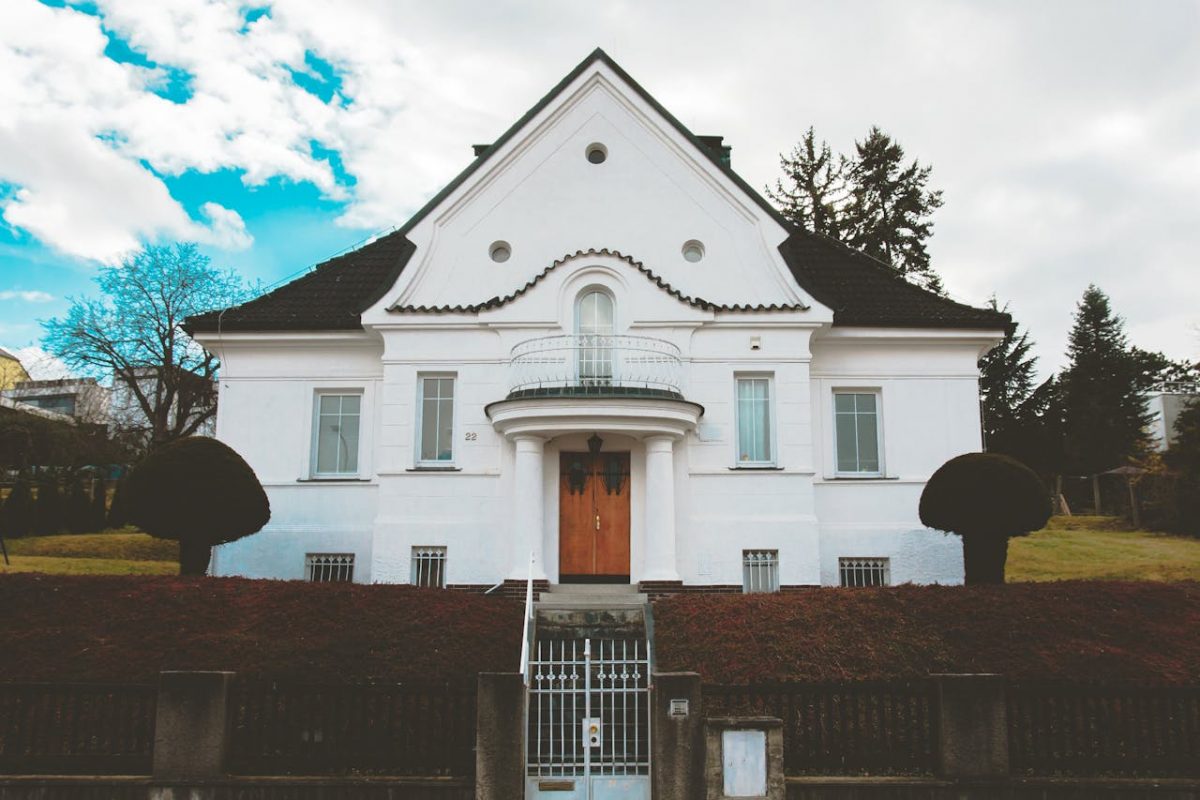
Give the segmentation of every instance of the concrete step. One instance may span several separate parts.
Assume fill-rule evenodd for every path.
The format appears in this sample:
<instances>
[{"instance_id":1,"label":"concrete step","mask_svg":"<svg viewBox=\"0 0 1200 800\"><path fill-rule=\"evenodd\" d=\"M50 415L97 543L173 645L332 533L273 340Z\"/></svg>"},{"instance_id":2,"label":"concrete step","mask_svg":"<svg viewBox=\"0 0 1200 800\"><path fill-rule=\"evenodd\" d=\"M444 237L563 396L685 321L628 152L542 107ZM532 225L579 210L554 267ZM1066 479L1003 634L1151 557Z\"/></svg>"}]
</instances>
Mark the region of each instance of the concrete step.
<instances>
[{"instance_id":1,"label":"concrete step","mask_svg":"<svg viewBox=\"0 0 1200 800\"><path fill-rule=\"evenodd\" d=\"M587 608L604 609L612 607L641 606L647 602L647 595L642 593L598 594L566 593L542 592L536 605L540 608Z\"/></svg>"},{"instance_id":2,"label":"concrete step","mask_svg":"<svg viewBox=\"0 0 1200 800\"><path fill-rule=\"evenodd\" d=\"M632 584L552 584L544 594L565 595L614 595L637 594L637 586Z\"/></svg>"}]
</instances>

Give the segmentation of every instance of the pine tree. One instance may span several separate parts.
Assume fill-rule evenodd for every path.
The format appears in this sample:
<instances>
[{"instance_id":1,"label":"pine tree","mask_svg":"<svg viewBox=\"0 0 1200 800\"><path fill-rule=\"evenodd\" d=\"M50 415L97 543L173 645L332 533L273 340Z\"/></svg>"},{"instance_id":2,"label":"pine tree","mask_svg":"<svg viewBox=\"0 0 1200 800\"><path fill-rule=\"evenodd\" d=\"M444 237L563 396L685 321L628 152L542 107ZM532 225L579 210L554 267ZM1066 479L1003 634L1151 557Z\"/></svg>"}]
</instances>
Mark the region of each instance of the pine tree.
<instances>
[{"instance_id":1,"label":"pine tree","mask_svg":"<svg viewBox=\"0 0 1200 800\"><path fill-rule=\"evenodd\" d=\"M782 215L798 227L836 239L840 238L840 209L846 200L847 188L845 179L848 163L844 155L834 155L826 141L816 142L814 130L811 126L789 155L780 154L780 165L785 177L776 180L774 189L767 188L767 194L778 206Z\"/></svg>"},{"instance_id":2,"label":"pine tree","mask_svg":"<svg viewBox=\"0 0 1200 800\"><path fill-rule=\"evenodd\" d=\"M0 538L10 539L24 537L32 531L33 512L33 500L28 479L22 473L17 479L14 486L0 511Z\"/></svg>"},{"instance_id":3,"label":"pine tree","mask_svg":"<svg viewBox=\"0 0 1200 800\"><path fill-rule=\"evenodd\" d=\"M1068 364L1061 377L1066 468L1077 474L1096 474L1122 465L1145 450L1150 418L1143 398L1149 381L1144 354L1129 346L1122 318L1113 313L1108 297L1093 284L1085 292L1077 308L1069 338Z\"/></svg>"},{"instance_id":4,"label":"pine tree","mask_svg":"<svg viewBox=\"0 0 1200 800\"><path fill-rule=\"evenodd\" d=\"M107 527L115 529L123 528L128 524L127 513L126 495L125 488L127 484L127 477L123 476L118 480L108 512Z\"/></svg>"},{"instance_id":5,"label":"pine tree","mask_svg":"<svg viewBox=\"0 0 1200 800\"><path fill-rule=\"evenodd\" d=\"M36 503L34 508L33 529L35 534L39 536L52 535L61 532L63 525L63 502L57 479L47 474L39 482Z\"/></svg>"},{"instance_id":6,"label":"pine tree","mask_svg":"<svg viewBox=\"0 0 1200 800\"><path fill-rule=\"evenodd\" d=\"M1001 342L979 360L980 388L985 448L987 452L1010 455L1042 474L1052 472L1058 460L1057 436L1052 421L1052 408L1055 391L1053 378L1037 386L1036 381L1037 358L1031 354L1034 343L1015 323ZM1008 307L1001 308L994 295L989 302L992 310L1007 311Z\"/></svg>"},{"instance_id":7,"label":"pine tree","mask_svg":"<svg viewBox=\"0 0 1200 800\"><path fill-rule=\"evenodd\" d=\"M849 171L850 193L843 217L843 239L849 245L893 266L915 284L939 293L943 291L940 278L931 266L926 244L932 233L931 214L943 204L942 191L926 189L932 167L922 165L915 159L905 166L905 153L901 145L874 125L864 140L856 143L856 152Z\"/></svg>"},{"instance_id":8,"label":"pine tree","mask_svg":"<svg viewBox=\"0 0 1200 800\"><path fill-rule=\"evenodd\" d=\"M66 528L72 533L79 534L88 532L90 527L91 503L84 484L83 477L79 474L70 485L66 500L65 513L65 520Z\"/></svg>"},{"instance_id":9,"label":"pine tree","mask_svg":"<svg viewBox=\"0 0 1200 800\"><path fill-rule=\"evenodd\" d=\"M100 532L107 529L106 482L101 478L94 481L90 515L89 520L89 530L96 532Z\"/></svg>"}]
</instances>

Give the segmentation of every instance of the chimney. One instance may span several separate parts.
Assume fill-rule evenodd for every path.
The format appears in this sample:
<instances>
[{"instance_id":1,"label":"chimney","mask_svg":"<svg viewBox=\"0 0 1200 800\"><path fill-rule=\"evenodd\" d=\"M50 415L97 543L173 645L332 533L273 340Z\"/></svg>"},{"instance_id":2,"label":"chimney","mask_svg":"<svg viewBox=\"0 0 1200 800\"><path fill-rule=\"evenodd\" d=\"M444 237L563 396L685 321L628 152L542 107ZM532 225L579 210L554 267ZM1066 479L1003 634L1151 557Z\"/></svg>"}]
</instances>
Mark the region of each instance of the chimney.
<instances>
[{"instance_id":1,"label":"chimney","mask_svg":"<svg viewBox=\"0 0 1200 800\"><path fill-rule=\"evenodd\" d=\"M717 159L721 164L727 167L731 167L731 146L724 144L722 135L700 135L696 137Z\"/></svg>"}]
</instances>

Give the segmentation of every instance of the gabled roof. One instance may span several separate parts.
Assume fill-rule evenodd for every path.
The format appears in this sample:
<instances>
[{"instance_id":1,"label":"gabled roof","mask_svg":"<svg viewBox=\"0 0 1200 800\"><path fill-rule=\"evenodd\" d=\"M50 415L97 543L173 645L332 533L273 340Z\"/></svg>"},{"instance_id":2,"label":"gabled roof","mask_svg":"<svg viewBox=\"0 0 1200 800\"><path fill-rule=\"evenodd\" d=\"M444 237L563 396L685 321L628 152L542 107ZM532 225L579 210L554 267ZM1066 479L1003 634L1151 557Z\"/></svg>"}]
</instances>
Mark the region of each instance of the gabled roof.
<instances>
[{"instance_id":1,"label":"gabled roof","mask_svg":"<svg viewBox=\"0 0 1200 800\"><path fill-rule=\"evenodd\" d=\"M351 330L361 329L360 314L378 301L397 280L416 248L405 235L485 163L590 66L601 61L670 124L734 184L792 234L779 249L800 287L834 310L834 325L949 327L996 330L1011 324L1009 314L963 305L910 284L894 268L827 238L796 229L763 197L729 167L726 153L693 134L604 52L597 48L470 164L399 229L359 249L320 264L314 271L244 305L189 318L185 326L189 333L222 331ZM519 296L528 286L517 290L505 300L497 298L462 307L392 308L396 312L480 311ZM684 302L698 302L671 289L645 267L628 259ZM698 301L718 310L770 310L759 307L721 307Z\"/></svg>"}]
</instances>

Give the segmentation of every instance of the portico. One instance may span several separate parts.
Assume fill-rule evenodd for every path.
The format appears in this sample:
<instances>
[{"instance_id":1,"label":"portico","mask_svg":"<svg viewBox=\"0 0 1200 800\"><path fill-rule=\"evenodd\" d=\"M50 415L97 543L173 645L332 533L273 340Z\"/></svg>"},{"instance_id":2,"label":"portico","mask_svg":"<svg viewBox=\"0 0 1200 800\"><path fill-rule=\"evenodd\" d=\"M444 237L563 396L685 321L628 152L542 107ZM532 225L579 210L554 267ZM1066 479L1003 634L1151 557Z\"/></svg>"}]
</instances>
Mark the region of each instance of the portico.
<instances>
[{"instance_id":1,"label":"portico","mask_svg":"<svg viewBox=\"0 0 1200 800\"><path fill-rule=\"evenodd\" d=\"M486 411L496 431L514 443L513 537L509 580L524 580L528 574L529 557L533 554L535 580L559 581L562 540L560 491L572 492L561 487L559 454L587 450L597 459L613 453L630 453L630 467L627 487L608 485L607 494L625 493L634 510L629 529L631 558L629 580L677 581L679 576L676 558L676 444L695 428L704 409L697 404L671 398L615 397L538 397L507 400L489 405ZM606 522L597 515L597 530Z\"/></svg>"}]
</instances>

